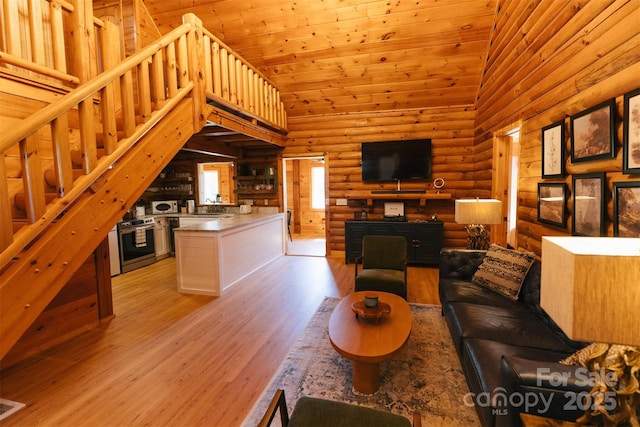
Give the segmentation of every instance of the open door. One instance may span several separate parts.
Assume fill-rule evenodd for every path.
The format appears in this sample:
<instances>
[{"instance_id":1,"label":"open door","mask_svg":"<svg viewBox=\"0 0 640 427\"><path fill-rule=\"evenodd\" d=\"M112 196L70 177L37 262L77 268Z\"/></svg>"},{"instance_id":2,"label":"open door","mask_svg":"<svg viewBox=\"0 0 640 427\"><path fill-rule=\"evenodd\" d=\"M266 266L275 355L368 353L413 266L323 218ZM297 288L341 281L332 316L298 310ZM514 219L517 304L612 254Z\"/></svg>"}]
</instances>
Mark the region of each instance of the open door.
<instances>
[{"instance_id":1,"label":"open door","mask_svg":"<svg viewBox=\"0 0 640 427\"><path fill-rule=\"evenodd\" d=\"M327 255L326 221L327 213L326 195L327 179L327 168L324 155L309 155L311 156L283 158L284 186L284 209L287 214L287 236L286 255L323 256Z\"/></svg>"},{"instance_id":2,"label":"open door","mask_svg":"<svg viewBox=\"0 0 640 427\"><path fill-rule=\"evenodd\" d=\"M492 174L492 198L502 201L503 216L504 220L501 224L491 225L490 241L504 247L509 247L517 248L517 208L519 151L519 143L520 125L514 125L504 130L499 132L494 136Z\"/></svg>"}]
</instances>

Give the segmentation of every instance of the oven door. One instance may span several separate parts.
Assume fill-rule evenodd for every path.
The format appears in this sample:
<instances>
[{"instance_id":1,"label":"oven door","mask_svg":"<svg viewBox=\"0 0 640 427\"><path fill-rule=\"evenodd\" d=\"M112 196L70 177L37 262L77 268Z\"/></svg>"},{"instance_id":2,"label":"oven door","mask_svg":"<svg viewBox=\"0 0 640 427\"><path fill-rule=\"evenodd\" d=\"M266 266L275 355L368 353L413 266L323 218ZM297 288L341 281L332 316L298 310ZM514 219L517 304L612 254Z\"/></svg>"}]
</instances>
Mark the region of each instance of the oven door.
<instances>
[{"instance_id":1,"label":"oven door","mask_svg":"<svg viewBox=\"0 0 640 427\"><path fill-rule=\"evenodd\" d=\"M155 259L154 228L153 224L136 227L130 227L119 230L120 257L122 272L126 272L154 263ZM144 237L140 234L144 232ZM143 230L139 232L136 230Z\"/></svg>"}]
</instances>

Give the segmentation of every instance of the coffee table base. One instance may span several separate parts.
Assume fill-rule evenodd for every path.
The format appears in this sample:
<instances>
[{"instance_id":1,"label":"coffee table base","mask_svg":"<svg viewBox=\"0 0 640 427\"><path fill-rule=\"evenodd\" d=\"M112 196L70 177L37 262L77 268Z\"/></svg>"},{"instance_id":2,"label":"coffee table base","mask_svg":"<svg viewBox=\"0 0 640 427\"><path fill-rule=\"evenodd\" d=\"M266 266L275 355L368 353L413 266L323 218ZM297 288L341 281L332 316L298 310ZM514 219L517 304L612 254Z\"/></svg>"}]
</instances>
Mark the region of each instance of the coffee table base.
<instances>
[{"instance_id":1,"label":"coffee table base","mask_svg":"<svg viewBox=\"0 0 640 427\"><path fill-rule=\"evenodd\" d=\"M378 391L380 383L380 363L366 363L357 361L353 361L353 386L356 391L363 394L372 394Z\"/></svg>"}]
</instances>

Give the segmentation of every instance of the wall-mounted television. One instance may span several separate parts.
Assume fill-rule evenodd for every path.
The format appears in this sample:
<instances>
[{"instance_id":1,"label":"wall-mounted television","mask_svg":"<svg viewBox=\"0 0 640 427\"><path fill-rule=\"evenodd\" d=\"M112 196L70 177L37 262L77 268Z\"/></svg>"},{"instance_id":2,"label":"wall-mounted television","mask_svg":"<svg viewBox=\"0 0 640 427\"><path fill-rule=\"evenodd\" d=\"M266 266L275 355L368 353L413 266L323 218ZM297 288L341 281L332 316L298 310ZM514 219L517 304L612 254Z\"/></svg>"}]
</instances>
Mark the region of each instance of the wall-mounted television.
<instances>
[{"instance_id":1,"label":"wall-mounted television","mask_svg":"<svg viewBox=\"0 0 640 427\"><path fill-rule=\"evenodd\" d=\"M421 139L417 140L408 140L362 143L362 181L392 181L415 180L425 180L431 178L431 139Z\"/></svg>"}]
</instances>

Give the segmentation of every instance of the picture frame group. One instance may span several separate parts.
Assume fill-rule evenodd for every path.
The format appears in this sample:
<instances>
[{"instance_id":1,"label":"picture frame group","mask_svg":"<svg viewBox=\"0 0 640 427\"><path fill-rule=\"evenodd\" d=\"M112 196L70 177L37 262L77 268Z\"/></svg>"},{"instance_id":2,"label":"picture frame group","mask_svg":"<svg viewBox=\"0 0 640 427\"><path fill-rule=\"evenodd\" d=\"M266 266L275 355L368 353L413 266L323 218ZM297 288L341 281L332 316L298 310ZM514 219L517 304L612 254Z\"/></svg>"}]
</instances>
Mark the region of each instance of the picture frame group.
<instances>
[{"instance_id":1,"label":"picture frame group","mask_svg":"<svg viewBox=\"0 0 640 427\"><path fill-rule=\"evenodd\" d=\"M613 235L623 237L640 237L640 180L614 182L612 191L608 192L605 172L589 173L571 175L571 192L567 181L538 182L538 222L562 228L567 228L568 217L571 216L571 234L579 236L605 236L607 232L607 195L613 198ZM570 160L572 164L616 158L616 127L618 116L615 97L569 117L568 127L564 118L542 128L541 142L542 148L541 179L553 179L564 178L566 174L565 157L567 140L566 131L570 131ZM622 174L640 175L640 87L624 94L623 99L622 148ZM572 211L570 216L568 210L569 197L572 199Z\"/></svg>"}]
</instances>

